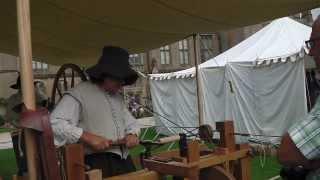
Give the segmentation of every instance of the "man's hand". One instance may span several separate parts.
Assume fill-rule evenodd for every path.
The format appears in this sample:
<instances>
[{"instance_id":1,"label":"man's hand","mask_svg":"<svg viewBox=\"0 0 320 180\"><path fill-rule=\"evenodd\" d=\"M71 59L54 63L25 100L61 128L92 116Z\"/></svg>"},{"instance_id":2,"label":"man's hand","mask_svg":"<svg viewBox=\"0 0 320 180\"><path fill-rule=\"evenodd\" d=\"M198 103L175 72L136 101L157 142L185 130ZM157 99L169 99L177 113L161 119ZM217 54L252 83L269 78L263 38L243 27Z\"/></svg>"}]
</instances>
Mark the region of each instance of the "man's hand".
<instances>
[{"instance_id":1,"label":"man's hand","mask_svg":"<svg viewBox=\"0 0 320 180\"><path fill-rule=\"evenodd\" d=\"M80 141L81 141L90 146L93 150L98 151L103 151L111 147L112 141L108 139L88 132L83 132L82 136L80 137Z\"/></svg>"},{"instance_id":2,"label":"man's hand","mask_svg":"<svg viewBox=\"0 0 320 180\"><path fill-rule=\"evenodd\" d=\"M129 148L131 148L138 145L139 144L139 140L137 136L138 135L132 134L128 134L127 136L126 134L125 140L126 146Z\"/></svg>"}]
</instances>

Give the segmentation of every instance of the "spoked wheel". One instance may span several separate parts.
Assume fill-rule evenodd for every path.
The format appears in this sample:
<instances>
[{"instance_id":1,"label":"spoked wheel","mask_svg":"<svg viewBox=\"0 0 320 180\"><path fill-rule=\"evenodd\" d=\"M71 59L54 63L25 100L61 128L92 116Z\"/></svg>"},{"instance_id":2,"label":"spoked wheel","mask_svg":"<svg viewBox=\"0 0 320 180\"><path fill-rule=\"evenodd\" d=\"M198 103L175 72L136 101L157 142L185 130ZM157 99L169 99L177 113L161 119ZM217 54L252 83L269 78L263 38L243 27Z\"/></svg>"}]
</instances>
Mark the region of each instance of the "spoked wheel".
<instances>
[{"instance_id":1,"label":"spoked wheel","mask_svg":"<svg viewBox=\"0 0 320 180\"><path fill-rule=\"evenodd\" d=\"M63 64L58 71L54 80L49 106L49 110L52 110L56 104L63 97L63 93L69 90L74 87L76 83L78 83L82 81L87 81L87 78L82 69L78 66L74 64Z\"/></svg>"}]
</instances>

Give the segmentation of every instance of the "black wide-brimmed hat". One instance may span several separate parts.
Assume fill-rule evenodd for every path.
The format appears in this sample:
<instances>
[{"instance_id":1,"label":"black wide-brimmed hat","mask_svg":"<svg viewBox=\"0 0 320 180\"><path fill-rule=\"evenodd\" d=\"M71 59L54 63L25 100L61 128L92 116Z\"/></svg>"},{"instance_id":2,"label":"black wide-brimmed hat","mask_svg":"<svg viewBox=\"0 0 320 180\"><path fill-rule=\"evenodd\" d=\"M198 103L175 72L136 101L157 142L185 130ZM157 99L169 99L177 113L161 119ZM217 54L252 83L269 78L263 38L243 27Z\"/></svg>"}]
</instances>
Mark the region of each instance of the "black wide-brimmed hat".
<instances>
[{"instance_id":1,"label":"black wide-brimmed hat","mask_svg":"<svg viewBox=\"0 0 320 180\"><path fill-rule=\"evenodd\" d=\"M138 77L138 75L136 71L132 69L131 65L129 63L129 53L125 50L119 47L109 46L107 46L103 48L103 50L102 55L99 60L97 64L87 69L86 71L89 76L99 79L103 78L106 75L124 81L124 85L129 85L134 84Z\"/></svg>"}]
</instances>

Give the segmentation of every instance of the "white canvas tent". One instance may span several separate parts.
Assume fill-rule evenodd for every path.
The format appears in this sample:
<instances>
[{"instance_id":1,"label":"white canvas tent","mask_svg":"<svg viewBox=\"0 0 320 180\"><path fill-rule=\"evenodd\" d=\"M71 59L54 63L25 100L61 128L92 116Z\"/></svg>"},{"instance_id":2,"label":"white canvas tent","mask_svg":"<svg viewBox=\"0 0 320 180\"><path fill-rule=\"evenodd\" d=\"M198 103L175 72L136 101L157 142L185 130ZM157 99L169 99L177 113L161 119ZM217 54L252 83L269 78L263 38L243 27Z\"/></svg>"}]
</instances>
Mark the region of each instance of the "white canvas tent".
<instances>
[{"instance_id":1,"label":"white canvas tent","mask_svg":"<svg viewBox=\"0 0 320 180\"><path fill-rule=\"evenodd\" d=\"M230 49L224 53L199 65L200 89L201 101L203 104L203 110L204 122L213 125L215 121L221 121L230 119L234 120L236 127L236 131L246 133L272 135L281 135L291 125L297 121L307 113L305 91L305 85L304 64L302 60L306 52L304 45L304 41L309 39L311 28L295 21L289 18L282 18L276 20L236 46ZM198 126L198 121L195 75L195 68L172 73L150 75L151 79L151 88L154 110L170 119L175 121L184 126ZM157 123L161 125L174 126L162 118Z\"/></svg>"}]
</instances>

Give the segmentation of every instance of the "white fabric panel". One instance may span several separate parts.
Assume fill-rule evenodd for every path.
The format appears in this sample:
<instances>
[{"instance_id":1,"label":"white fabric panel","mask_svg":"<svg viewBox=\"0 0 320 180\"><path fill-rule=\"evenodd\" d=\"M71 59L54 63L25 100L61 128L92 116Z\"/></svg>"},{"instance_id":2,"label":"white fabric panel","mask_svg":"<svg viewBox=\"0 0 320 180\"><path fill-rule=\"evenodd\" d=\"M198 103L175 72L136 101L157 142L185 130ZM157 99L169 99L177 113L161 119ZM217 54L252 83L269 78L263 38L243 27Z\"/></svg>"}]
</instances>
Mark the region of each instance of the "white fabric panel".
<instances>
[{"instance_id":1,"label":"white fabric panel","mask_svg":"<svg viewBox=\"0 0 320 180\"><path fill-rule=\"evenodd\" d=\"M169 122L166 118L174 122L180 126L184 126L191 127L198 126L197 100L196 97L196 86L194 78L189 78L187 79L172 79L168 80L156 81L151 80L150 83L153 107L156 114L154 115L156 123L156 126L167 127L175 127L177 126ZM182 131L181 129L173 128L158 128L159 131L164 134L176 134Z\"/></svg>"},{"instance_id":2,"label":"white fabric panel","mask_svg":"<svg viewBox=\"0 0 320 180\"><path fill-rule=\"evenodd\" d=\"M294 63L290 63L280 64L262 67L254 67L248 63L231 63L226 66L226 75L227 81L231 81L233 87L234 93L229 93L229 98L231 98L232 106L232 114L236 131L246 133L272 135L281 135L292 125L303 117L307 112L305 89L305 85L304 62L301 60Z\"/></svg>"},{"instance_id":3,"label":"white fabric panel","mask_svg":"<svg viewBox=\"0 0 320 180\"><path fill-rule=\"evenodd\" d=\"M204 119L204 123L212 125L215 129L215 121L234 120L236 132L245 133L267 135L281 135L293 124L303 117L307 113L305 89L304 61L299 60L295 62L289 62L281 64L273 64L269 66L253 66L250 62L244 63L228 63L225 68L200 69L199 73L200 77L203 105ZM151 89L153 101L153 106L156 111L177 123L181 126L198 126L196 90L195 78L191 79L176 79L161 81L151 81ZM173 125L162 118L156 117L156 125L169 127ZM170 134L181 132L177 129L171 129L167 131L161 133ZM247 138L239 138L238 136L237 141L247 141ZM275 141L279 140L276 138L260 138Z\"/></svg>"},{"instance_id":4,"label":"white fabric panel","mask_svg":"<svg viewBox=\"0 0 320 180\"><path fill-rule=\"evenodd\" d=\"M204 120L204 124L210 124L214 129L215 127L215 122L219 121L223 121L227 118L225 113L227 108L226 105L226 95L225 76L225 72L224 68L216 68L214 69L201 69L200 74L201 87L203 98L203 108Z\"/></svg>"}]
</instances>

